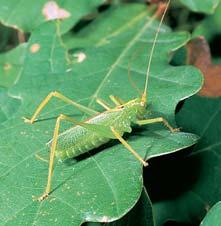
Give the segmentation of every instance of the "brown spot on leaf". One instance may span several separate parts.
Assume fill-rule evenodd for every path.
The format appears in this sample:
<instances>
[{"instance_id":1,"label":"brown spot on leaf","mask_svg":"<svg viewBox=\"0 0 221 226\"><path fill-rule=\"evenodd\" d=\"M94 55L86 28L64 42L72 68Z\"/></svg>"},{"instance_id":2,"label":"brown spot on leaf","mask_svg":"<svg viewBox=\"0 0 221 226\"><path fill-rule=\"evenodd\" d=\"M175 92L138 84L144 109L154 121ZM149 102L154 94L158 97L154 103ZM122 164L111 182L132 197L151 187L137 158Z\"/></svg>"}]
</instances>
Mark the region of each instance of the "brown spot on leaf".
<instances>
[{"instance_id":1,"label":"brown spot on leaf","mask_svg":"<svg viewBox=\"0 0 221 226\"><path fill-rule=\"evenodd\" d=\"M3 67L4 70L7 71L11 69L12 67L13 66L9 63L5 63Z\"/></svg>"},{"instance_id":2,"label":"brown spot on leaf","mask_svg":"<svg viewBox=\"0 0 221 226\"><path fill-rule=\"evenodd\" d=\"M63 19L65 19L71 16L70 12L68 12L68 11L64 9L59 7L57 3L54 1L48 1L44 6L42 10L42 12L46 20Z\"/></svg>"},{"instance_id":3,"label":"brown spot on leaf","mask_svg":"<svg viewBox=\"0 0 221 226\"><path fill-rule=\"evenodd\" d=\"M36 43L32 45L31 44L30 51L33 53L35 53L39 51L40 47L41 46L37 43Z\"/></svg>"},{"instance_id":4,"label":"brown spot on leaf","mask_svg":"<svg viewBox=\"0 0 221 226\"><path fill-rule=\"evenodd\" d=\"M221 96L221 65L217 64L213 64L211 58L211 54L209 46L206 40L203 36L200 36L190 41L187 46L188 58L188 63L193 65L200 69L202 73L204 76L204 84L202 88L199 93L202 96L209 96L213 97L216 96Z\"/></svg>"}]
</instances>

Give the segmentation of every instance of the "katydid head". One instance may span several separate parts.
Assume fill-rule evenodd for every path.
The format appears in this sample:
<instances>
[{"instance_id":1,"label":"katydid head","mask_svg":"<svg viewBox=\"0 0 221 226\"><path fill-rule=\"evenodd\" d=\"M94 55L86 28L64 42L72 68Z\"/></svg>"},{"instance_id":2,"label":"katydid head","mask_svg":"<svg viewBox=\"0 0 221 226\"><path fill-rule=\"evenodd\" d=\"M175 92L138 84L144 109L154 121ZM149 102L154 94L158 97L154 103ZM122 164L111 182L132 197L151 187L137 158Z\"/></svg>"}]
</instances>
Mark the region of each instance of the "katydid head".
<instances>
[{"instance_id":1,"label":"katydid head","mask_svg":"<svg viewBox=\"0 0 221 226\"><path fill-rule=\"evenodd\" d=\"M133 99L126 103L120 106L117 107L119 108L123 108L126 113L127 111L127 115L132 119L132 122L134 118L136 120L138 118L143 118L146 113L146 104L143 105L143 104L140 98L136 98L134 99Z\"/></svg>"}]
</instances>

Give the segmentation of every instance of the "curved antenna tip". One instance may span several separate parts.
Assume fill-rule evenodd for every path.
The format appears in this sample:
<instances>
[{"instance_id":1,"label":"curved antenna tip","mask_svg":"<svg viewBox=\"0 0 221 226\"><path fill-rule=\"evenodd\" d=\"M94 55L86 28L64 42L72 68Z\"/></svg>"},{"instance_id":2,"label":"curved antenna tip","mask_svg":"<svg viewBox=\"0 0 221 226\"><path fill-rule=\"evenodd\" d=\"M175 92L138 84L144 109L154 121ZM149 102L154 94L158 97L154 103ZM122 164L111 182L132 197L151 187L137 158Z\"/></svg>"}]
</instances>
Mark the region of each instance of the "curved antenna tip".
<instances>
[{"instance_id":1,"label":"curved antenna tip","mask_svg":"<svg viewBox=\"0 0 221 226\"><path fill-rule=\"evenodd\" d=\"M160 31L161 26L167 11L171 0L168 0L166 4L166 7L164 3L159 6L156 13L155 12L155 16L159 16L157 15L162 14L162 10L163 10L163 14L160 21L159 25L157 29L157 31L155 35L153 43L150 54L149 58L148 65L146 73L146 78L145 82L144 91L142 95L142 100L147 97L147 89L148 79L150 71L151 65L152 60L154 51L156 44L157 39ZM145 100L146 102L146 99Z\"/></svg>"}]
</instances>

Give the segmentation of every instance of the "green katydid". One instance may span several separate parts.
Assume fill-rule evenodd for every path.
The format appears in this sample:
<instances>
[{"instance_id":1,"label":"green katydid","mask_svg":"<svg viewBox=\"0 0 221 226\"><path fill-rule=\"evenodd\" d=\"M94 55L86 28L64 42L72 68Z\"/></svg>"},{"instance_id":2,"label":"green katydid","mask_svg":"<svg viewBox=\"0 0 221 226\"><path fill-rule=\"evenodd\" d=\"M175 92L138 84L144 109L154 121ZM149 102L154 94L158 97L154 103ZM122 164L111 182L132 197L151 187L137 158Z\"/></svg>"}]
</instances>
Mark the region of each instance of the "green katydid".
<instances>
[{"instance_id":1,"label":"green katydid","mask_svg":"<svg viewBox=\"0 0 221 226\"><path fill-rule=\"evenodd\" d=\"M101 113L82 105L81 105L74 101L55 91L50 93L40 104L31 118L32 119L25 119L25 122L33 124L37 117L53 96L77 108L84 113L90 115L90 117L82 122L80 122L71 117L61 114L57 119L52 140L50 142L50 156L48 176L47 184L44 193L37 199L41 201L48 197L48 196L51 191L51 185L55 155L60 160L76 157L108 142L112 139L116 139L120 141L126 149L130 151L145 167L149 164L128 144L128 142L122 137L124 133L131 133L133 124L143 125L162 122L172 132L176 131L164 118L160 117L149 119L144 118L146 112L147 102L147 87L151 64L153 54L160 28L171 0L168 0L155 36L148 63L145 82L144 89L140 97L131 100L126 102L115 96L111 95L110 98L116 106L113 108L109 107L103 100L97 98L97 103L104 107L105 111ZM75 126L59 134L60 124L62 120L68 121L74 124Z\"/></svg>"}]
</instances>

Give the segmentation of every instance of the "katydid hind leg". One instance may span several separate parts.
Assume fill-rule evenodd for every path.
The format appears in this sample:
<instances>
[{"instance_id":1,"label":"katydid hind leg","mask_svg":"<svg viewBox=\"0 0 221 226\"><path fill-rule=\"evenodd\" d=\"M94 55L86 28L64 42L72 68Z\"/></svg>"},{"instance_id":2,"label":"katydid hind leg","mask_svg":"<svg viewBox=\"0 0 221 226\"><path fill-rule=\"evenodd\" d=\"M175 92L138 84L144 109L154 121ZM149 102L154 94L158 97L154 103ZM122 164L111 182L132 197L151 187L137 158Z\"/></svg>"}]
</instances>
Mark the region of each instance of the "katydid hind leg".
<instances>
[{"instance_id":1,"label":"katydid hind leg","mask_svg":"<svg viewBox=\"0 0 221 226\"><path fill-rule=\"evenodd\" d=\"M70 122L77 124L80 124L76 120L68 116L62 114L57 118L54 131L53 136L50 153L50 158L49 162L48 175L47 184L45 190L45 191L38 199L38 201L42 201L47 198L49 194L51 191L51 184L53 172L54 164L55 153L57 144L57 140L58 140L60 124L62 120Z\"/></svg>"},{"instance_id":2,"label":"katydid hind leg","mask_svg":"<svg viewBox=\"0 0 221 226\"><path fill-rule=\"evenodd\" d=\"M93 124L83 123L85 122L80 122L71 117L62 114L57 118L54 131L53 136L50 153L49 167L48 171L48 175L47 184L45 190L45 191L38 199L38 201L42 201L47 198L49 194L51 191L51 184L53 172L54 164L55 153L57 144L58 137L59 135L59 131L61 120L67 121L72 123L83 127L100 135L107 137L111 139L114 139L115 137L112 133L110 128L105 126Z\"/></svg>"},{"instance_id":3,"label":"katydid hind leg","mask_svg":"<svg viewBox=\"0 0 221 226\"><path fill-rule=\"evenodd\" d=\"M42 201L47 198L51 190L51 184L53 172L54 164L55 153L57 142L58 136L60 125L61 120L63 119L63 115L61 115L57 118L56 122L53 137L53 139L50 152L50 158L49 162L48 175L47 184L45 190L45 191L38 199L38 201Z\"/></svg>"}]
</instances>

